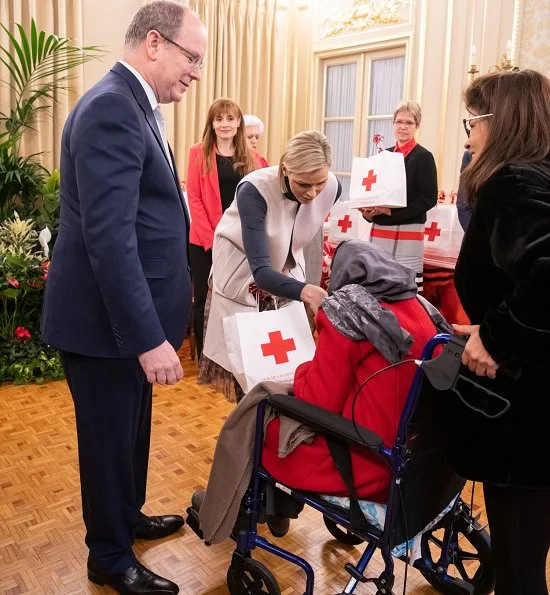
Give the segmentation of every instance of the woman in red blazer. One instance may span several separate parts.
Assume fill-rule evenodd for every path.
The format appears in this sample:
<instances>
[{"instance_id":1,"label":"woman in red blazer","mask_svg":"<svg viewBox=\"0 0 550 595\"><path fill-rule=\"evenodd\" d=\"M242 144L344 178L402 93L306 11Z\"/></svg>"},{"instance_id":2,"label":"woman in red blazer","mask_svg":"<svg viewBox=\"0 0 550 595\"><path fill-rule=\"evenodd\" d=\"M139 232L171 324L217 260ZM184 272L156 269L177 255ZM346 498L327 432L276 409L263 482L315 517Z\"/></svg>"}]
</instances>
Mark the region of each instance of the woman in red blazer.
<instances>
[{"instance_id":1,"label":"woman in red blazer","mask_svg":"<svg viewBox=\"0 0 550 595\"><path fill-rule=\"evenodd\" d=\"M220 98L213 102L209 109L201 143L194 145L190 148L186 186L191 217L190 236L190 262L193 286L193 323L198 355L202 353L204 325L204 310L208 288L208 279L212 263L212 248L214 231L225 210L232 202L238 182L246 175L259 167L258 154L250 149L245 138L243 115L237 103L227 98Z\"/></svg>"},{"instance_id":2,"label":"woman in red blazer","mask_svg":"<svg viewBox=\"0 0 550 595\"><path fill-rule=\"evenodd\" d=\"M294 390L296 397L351 419L354 395L363 381L378 370L402 359L419 359L426 342L437 332L432 317L438 319L438 312L418 301L414 271L398 263L380 247L368 242L353 240L340 244L334 257L328 296L322 303L316 318L318 343L314 359L298 367L294 381ZM279 419L275 419L268 426L263 454L263 466L279 481L297 489L344 496L348 495L348 491L332 460L324 437L318 434L310 444L303 443L283 459L278 457ZM394 443L400 417L416 368L415 364L403 364L380 374L366 384L355 402L355 420L381 436L388 447ZM374 455L363 450L352 449L353 478L359 498L379 502L386 502L390 481L390 469Z\"/></svg>"}]
</instances>

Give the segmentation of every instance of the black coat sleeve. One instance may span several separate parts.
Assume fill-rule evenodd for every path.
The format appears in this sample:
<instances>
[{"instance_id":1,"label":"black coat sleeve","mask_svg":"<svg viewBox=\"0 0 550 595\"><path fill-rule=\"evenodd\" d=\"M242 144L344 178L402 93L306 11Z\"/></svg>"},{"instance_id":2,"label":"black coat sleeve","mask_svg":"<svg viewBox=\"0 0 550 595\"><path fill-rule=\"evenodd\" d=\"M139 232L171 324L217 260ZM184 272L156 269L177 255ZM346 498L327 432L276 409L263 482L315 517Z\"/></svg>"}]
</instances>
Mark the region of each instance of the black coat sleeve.
<instances>
[{"instance_id":1,"label":"black coat sleeve","mask_svg":"<svg viewBox=\"0 0 550 595\"><path fill-rule=\"evenodd\" d=\"M489 238L492 258L495 266L506 274L512 280L511 289L500 301L489 308L480 326L480 337L486 349L497 362L518 361L537 366L548 367L550 359L550 307L548 297L550 282L550 178L528 179L521 175L511 173L491 180L484 189L477 206L487 229L491 229Z\"/></svg>"}]
</instances>

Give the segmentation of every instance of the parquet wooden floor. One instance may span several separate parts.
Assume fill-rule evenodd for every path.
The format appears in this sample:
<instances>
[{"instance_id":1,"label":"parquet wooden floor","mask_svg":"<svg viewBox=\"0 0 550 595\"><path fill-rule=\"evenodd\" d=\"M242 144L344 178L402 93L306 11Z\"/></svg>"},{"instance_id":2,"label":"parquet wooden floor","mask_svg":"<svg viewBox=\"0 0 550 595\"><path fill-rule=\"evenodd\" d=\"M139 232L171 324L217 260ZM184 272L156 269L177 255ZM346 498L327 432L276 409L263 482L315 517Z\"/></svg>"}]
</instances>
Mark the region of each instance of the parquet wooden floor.
<instances>
[{"instance_id":1,"label":"parquet wooden floor","mask_svg":"<svg viewBox=\"0 0 550 595\"><path fill-rule=\"evenodd\" d=\"M114 593L111 589L97 587L86 580L87 550L84 543L84 528L82 524L73 405L65 382L57 382L39 386L0 386L0 595L98 594ZM146 513L184 513L194 491L205 486L219 429L232 408L218 392L196 384L196 367L185 346L181 354L187 376L178 386L155 388L150 466ZM136 542L135 549L140 559L156 572L177 582L185 595L221 595L227 593L225 578L234 542L207 547L185 526L176 536L153 542ZM298 521L293 521L291 531L279 543L311 561L316 573L316 595L327 595L342 591L348 576L342 568L346 561L359 559L359 550L350 546L343 546L330 538L318 513L307 509ZM266 564L278 579L283 595L301 594L305 584L303 574L292 565L266 553L259 552L253 555ZM435 592L415 570L409 570L407 594L423 595ZM397 562L396 594L402 592L403 563ZM376 556L371 569L374 573L382 571L381 559ZM374 593L376 589L369 585L359 587L358 593Z\"/></svg>"}]
</instances>

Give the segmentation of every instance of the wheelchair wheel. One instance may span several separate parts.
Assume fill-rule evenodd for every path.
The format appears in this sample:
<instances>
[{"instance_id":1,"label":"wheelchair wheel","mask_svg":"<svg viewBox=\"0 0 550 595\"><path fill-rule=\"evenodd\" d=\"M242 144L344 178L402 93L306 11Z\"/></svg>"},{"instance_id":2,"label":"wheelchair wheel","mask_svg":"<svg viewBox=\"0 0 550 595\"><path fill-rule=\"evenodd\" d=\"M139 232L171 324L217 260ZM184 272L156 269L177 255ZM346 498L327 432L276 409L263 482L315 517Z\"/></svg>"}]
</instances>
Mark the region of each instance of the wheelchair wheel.
<instances>
[{"instance_id":1,"label":"wheelchair wheel","mask_svg":"<svg viewBox=\"0 0 550 595\"><path fill-rule=\"evenodd\" d=\"M281 593L278 583L268 568L261 563L251 558L243 558L241 561L232 563L227 574L227 584L230 595L280 595Z\"/></svg>"},{"instance_id":2,"label":"wheelchair wheel","mask_svg":"<svg viewBox=\"0 0 550 595\"><path fill-rule=\"evenodd\" d=\"M460 591L460 585L466 583L474 587L473 595L488 595L493 592L495 583L495 574L491 558L490 538L488 532L475 521L471 527L467 510L462 510L456 518L454 529L456 537L452 540L450 556L450 565L441 576L419 569L428 582L443 594L453 594ZM436 568L441 554L445 529L440 525L423 534L421 544L422 559L428 563L432 568Z\"/></svg>"},{"instance_id":3,"label":"wheelchair wheel","mask_svg":"<svg viewBox=\"0 0 550 595\"><path fill-rule=\"evenodd\" d=\"M358 545L364 542L364 540L350 532L346 530L342 530L337 524L329 518L323 515L324 522L327 529L335 539L344 544L351 545Z\"/></svg>"}]
</instances>

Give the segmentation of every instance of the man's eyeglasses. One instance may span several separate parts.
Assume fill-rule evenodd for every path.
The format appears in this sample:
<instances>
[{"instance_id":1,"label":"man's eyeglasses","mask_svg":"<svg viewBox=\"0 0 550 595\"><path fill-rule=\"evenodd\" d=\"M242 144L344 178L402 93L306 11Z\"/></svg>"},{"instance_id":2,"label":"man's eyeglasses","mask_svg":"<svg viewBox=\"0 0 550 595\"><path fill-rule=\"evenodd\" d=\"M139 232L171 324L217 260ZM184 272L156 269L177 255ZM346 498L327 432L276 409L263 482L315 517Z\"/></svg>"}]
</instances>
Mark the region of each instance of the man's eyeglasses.
<instances>
[{"instance_id":1,"label":"man's eyeglasses","mask_svg":"<svg viewBox=\"0 0 550 595\"><path fill-rule=\"evenodd\" d=\"M470 134L472 129L471 122L475 122L479 120L480 119L490 117L494 115L491 113L489 114L485 114L463 119L463 122L464 128L468 138L470 137Z\"/></svg>"},{"instance_id":2,"label":"man's eyeglasses","mask_svg":"<svg viewBox=\"0 0 550 595\"><path fill-rule=\"evenodd\" d=\"M203 68L204 64L203 60L190 52L182 46L173 40L167 37L161 33L159 34L164 40L177 47L183 54L189 62L190 66L196 69L200 70Z\"/></svg>"}]
</instances>

